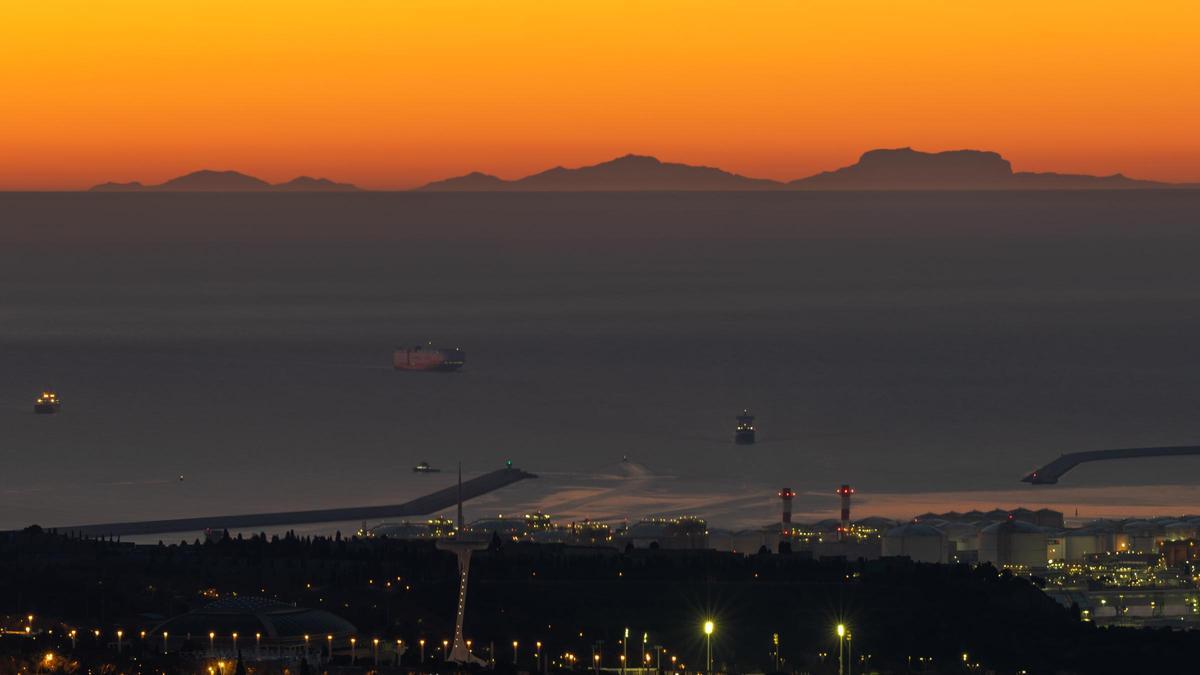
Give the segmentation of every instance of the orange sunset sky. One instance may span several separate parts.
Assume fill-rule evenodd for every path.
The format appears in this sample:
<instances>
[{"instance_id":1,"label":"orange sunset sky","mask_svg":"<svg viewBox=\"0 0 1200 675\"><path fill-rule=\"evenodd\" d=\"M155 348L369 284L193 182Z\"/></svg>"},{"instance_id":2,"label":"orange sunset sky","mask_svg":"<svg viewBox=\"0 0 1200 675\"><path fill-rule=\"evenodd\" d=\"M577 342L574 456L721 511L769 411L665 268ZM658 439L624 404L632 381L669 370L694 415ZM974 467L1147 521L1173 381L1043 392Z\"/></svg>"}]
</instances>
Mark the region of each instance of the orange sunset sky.
<instances>
[{"instance_id":1,"label":"orange sunset sky","mask_svg":"<svg viewBox=\"0 0 1200 675\"><path fill-rule=\"evenodd\" d=\"M1200 3L1190 0L993 1L927 0L656 1L530 0L2 0L0 9L0 189L76 189L107 180L155 182L199 168L235 169L277 182L301 174L325 176L374 188L401 188L476 169L511 178L552 166L588 164L631 152L786 180L851 163L866 148L908 146L926 150L971 148L999 150L1019 170L1115 173L1172 181L1200 181Z\"/></svg>"}]
</instances>

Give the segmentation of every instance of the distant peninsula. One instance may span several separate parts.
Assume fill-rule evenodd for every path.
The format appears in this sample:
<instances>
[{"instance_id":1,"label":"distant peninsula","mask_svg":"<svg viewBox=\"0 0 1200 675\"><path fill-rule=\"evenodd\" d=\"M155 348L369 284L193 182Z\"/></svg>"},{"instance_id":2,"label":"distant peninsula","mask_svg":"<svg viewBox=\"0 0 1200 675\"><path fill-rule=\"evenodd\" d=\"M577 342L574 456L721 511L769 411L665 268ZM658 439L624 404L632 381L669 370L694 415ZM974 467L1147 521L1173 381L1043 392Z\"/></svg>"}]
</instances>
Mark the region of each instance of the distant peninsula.
<instances>
[{"instance_id":1,"label":"distant peninsula","mask_svg":"<svg viewBox=\"0 0 1200 675\"><path fill-rule=\"evenodd\" d=\"M338 183L325 178L316 178L301 176L284 183L272 184L258 178L235 171L200 170L174 178L158 185L145 185L139 182L118 183L110 182L97 185L89 189L93 192L294 192L343 192L360 190L355 185L344 183Z\"/></svg>"},{"instance_id":2,"label":"distant peninsula","mask_svg":"<svg viewBox=\"0 0 1200 675\"><path fill-rule=\"evenodd\" d=\"M1120 174L1098 176L1082 174L1015 172L1009 161L994 151L960 150L929 153L907 148L867 150L853 165L786 182L745 176L714 167L665 162L651 156L631 154L593 165L571 168L559 166L517 179L505 179L478 171L429 183L414 190L428 192L588 192L611 191L872 191L1161 189L1200 188L1200 184L1182 184L1133 179ZM337 192L360 191L355 185L304 176L277 185L237 171L200 170L153 186L136 182L99 184L89 190L96 192Z\"/></svg>"}]
</instances>

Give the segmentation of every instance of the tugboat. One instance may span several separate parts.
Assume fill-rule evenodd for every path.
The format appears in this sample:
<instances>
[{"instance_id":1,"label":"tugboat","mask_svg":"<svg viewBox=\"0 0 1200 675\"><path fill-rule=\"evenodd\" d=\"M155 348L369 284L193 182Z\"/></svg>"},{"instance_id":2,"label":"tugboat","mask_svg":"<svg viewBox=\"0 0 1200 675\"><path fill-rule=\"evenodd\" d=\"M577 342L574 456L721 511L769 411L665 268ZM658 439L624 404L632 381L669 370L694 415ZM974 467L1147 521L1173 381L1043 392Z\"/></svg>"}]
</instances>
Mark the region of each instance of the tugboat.
<instances>
[{"instance_id":1,"label":"tugboat","mask_svg":"<svg viewBox=\"0 0 1200 675\"><path fill-rule=\"evenodd\" d=\"M465 352L460 348L435 348L431 343L424 346L418 345L411 348L397 348L393 355L393 365L395 370L435 371L457 371L465 365Z\"/></svg>"},{"instance_id":2,"label":"tugboat","mask_svg":"<svg viewBox=\"0 0 1200 675\"><path fill-rule=\"evenodd\" d=\"M42 392L40 396L36 399L34 406L34 412L37 414L54 414L60 411L61 401L53 391L48 390Z\"/></svg>"},{"instance_id":3,"label":"tugboat","mask_svg":"<svg viewBox=\"0 0 1200 675\"><path fill-rule=\"evenodd\" d=\"M440 469L432 468L428 462L421 461L414 466L412 470L415 473L433 473L440 472Z\"/></svg>"},{"instance_id":4,"label":"tugboat","mask_svg":"<svg viewBox=\"0 0 1200 675\"><path fill-rule=\"evenodd\" d=\"M743 413L737 416L734 439L736 444L741 445L755 444L755 417L747 408Z\"/></svg>"}]
</instances>

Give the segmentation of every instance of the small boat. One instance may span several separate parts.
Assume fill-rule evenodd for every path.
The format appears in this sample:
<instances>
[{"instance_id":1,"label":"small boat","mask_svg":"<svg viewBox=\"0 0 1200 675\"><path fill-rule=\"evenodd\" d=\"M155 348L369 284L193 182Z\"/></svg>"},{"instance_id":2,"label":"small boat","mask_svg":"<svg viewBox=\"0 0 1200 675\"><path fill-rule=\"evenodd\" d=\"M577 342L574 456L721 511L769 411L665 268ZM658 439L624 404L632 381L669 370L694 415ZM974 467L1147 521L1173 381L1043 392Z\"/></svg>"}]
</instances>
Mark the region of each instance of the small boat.
<instances>
[{"instance_id":1,"label":"small boat","mask_svg":"<svg viewBox=\"0 0 1200 675\"><path fill-rule=\"evenodd\" d=\"M433 468L426 461L421 461L414 466L412 470L415 473L433 473L440 472L440 469Z\"/></svg>"},{"instance_id":2,"label":"small boat","mask_svg":"<svg viewBox=\"0 0 1200 675\"><path fill-rule=\"evenodd\" d=\"M37 398L34 404L34 412L37 414L54 414L60 411L61 402L56 393L50 390L46 390Z\"/></svg>"},{"instance_id":3,"label":"small boat","mask_svg":"<svg viewBox=\"0 0 1200 675\"><path fill-rule=\"evenodd\" d=\"M737 416L734 439L736 444L743 445L754 444L756 439L755 417L747 408L742 414Z\"/></svg>"}]
</instances>

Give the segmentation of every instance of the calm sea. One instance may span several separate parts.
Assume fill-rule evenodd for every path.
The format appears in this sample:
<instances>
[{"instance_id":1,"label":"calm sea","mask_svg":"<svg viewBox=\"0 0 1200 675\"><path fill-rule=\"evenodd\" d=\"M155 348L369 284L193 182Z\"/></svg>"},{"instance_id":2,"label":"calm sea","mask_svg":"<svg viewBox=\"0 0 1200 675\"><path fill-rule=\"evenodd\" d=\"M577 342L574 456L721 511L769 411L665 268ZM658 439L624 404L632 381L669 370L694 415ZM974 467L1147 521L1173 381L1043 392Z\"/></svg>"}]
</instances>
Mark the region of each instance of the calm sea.
<instances>
[{"instance_id":1,"label":"calm sea","mask_svg":"<svg viewBox=\"0 0 1200 675\"><path fill-rule=\"evenodd\" d=\"M1129 193L502 195L0 195L0 528L399 502L443 486L453 475L414 476L417 461L474 474L513 462L542 476L468 505L473 514L542 508L556 517L638 518L650 514L693 513L732 527L772 520L776 490L786 485L801 493L796 510L814 517L836 510L836 485L851 482L858 492L857 512L906 517L928 508L1055 506L1073 515L1200 512L1200 457L1089 465L1075 470L1056 488L1019 484L1021 475L1065 451L1200 442L1200 192ZM465 348L469 365L458 374L396 373L389 368L392 348L426 342ZM745 407L759 415L760 444L732 445L733 417ZM48 385L65 401L60 416L34 416L31 401Z\"/></svg>"}]
</instances>

